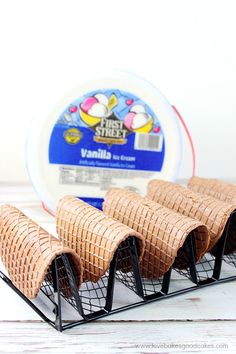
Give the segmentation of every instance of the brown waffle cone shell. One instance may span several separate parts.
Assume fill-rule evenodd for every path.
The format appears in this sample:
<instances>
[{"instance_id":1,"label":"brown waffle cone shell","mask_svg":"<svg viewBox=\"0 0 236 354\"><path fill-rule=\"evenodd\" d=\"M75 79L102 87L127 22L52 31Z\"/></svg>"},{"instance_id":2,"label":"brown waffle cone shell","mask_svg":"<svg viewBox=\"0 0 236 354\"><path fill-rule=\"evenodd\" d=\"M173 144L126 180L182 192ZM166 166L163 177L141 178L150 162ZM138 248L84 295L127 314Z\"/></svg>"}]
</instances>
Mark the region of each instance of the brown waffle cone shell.
<instances>
[{"instance_id":1,"label":"brown waffle cone shell","mask_svg":"<svg viewBox=\"0 0 236 354\"><path fill-rule=\"evenodd\" d=\"M202 178L194 176L189 180L188 184L188 188L192 190L201 194L208 195L213 197L224 202L226 202L236 204L236 185L226 183L216 179L212 179Z\"/></svg>"},{"instance_id":2,"label":"brown waffle cone shell","mask_svg":"<svg viewBox=\"0 0 236 354\"><path fill-rule=\"evenodd\" d=\"M143 235L145 239L145 249L141 265L141 273L143 277L148 278L155 279L159 278L168 271L173 264L178 268L184 269L188 267L189 263L188 257L182 253L182 257L178 257L178 253L188 235L193 232L196 242L196 261L200 259L205 252L208 246L209 238L207 228L200 222L177 213L135 193L124 189L115 188L109 190L106 194L103 205L103 209L105 213L137 231Z\"/></svg>"},{"instance_id":3,"label":"brown waffle cone shell","mask_svg":"<svg viewBox=\"0 0 236 354\"><path fill-rule=\"evenodd\" d=\"M63 254L67 254L73 267L78 288L82 281L82 263L78 255L73 250L63 246L62 242L50 234L16 208L10 205L5 204L0 206L0 256L6 268L10 278L13 283L27 298L32 299L36 297L40 289L42 283L46 276L50 277L47 273L51 264L56 257ZM64 290L64 296L70 296L69 284L65 284L66 281L64 276L63 284L59 283L60 288Z\"/></svg>"},{"instance_id":4,"label":"brown waffle cone shell","mask_svg":"<svg viewBox=\"0 0 236 354\"><path fill-rule=\"evenodd\" d=\"M177 184L161 180L151 180L148 185L147 194L148 198L161 204L177 212L195 219L197 219L206 225L209 231L210 239L208 250L211 250L215 245L222 235L224 229L232 211L236 208L236 203L235 205L216 200L215 198L197 193L189 189Z\"/></svg>"},{"instance_id":5,"label":"brown waffle cone shell","mask_svg":"<svg viewBox=\"0 0 236 354\"><path fill-rule=\"evenodd\" d=\"M95 282L99 280L104 275L108 269L116 251L121 243L127 241L129 236L136 237L138 244L139 262L144 252L144 238L137 232L104 214L103 212L72 196L67 196L59 201L56 215L57 223L57 231L59 236L63 243L74 250L80 255L84 266L84 280L89 280ZM117 268L127 273L131 268L131 262L122 262L122 258L127 260L127 249L120 258Z\"/></svg>"},{"instance_id":6,"label":"brown waffle cone shell","mask_svg":"<svg viewBox=\"0 0 236 354\"><path fill-rule=\"evenodd\" d=\"M236 185L228 183L226 183L216 179L211 179L196 177L192 177L188 183L188 188L195 192L210 196L227 203L236 204ZM224 254L229 254L236 251L236 216L233 216L231 220L227 238L225 246Z\"/></svg>"}]
</instances>

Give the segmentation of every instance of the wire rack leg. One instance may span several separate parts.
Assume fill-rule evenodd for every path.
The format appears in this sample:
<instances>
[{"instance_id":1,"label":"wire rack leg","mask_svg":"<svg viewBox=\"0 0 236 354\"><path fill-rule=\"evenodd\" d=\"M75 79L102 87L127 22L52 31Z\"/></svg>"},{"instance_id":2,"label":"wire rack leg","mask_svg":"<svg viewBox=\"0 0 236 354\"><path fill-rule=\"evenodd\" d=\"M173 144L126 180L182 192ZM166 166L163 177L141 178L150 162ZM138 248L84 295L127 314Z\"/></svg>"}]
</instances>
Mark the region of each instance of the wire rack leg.
<instances>
[{"instance_id":1,"label":"wire rack leg","mask_svg":"<svg viewBox=\"0 0 236 354\"><path fill-rule=\"evenodd\" d=\"M105 310L109 312L112 310L113 300L114 289L115 279L115 275L117 264L117 260L118 252L117 250L110 264L108 280L107 291L107 295L106 299Z\"/></svg>"},{"instance_id":2,"label":"wire rack leg","mask_svg":"<svg viewBox=\"0 0 236 354\"><path fill-rule=\"evenodd\" d=\"M142 281L141 278L139 266L138 257L137 247L138 247L136 238L133 237L128 239L130 252L132 260L133 266L134 279L137 292L137 296L138 295L142 298L144 298L143 287Z\"/></svg>"},{"instance_id":3,"label":"wire rack leg","mask_svg":"<svg viewBox=\"0 0 236 354\"><path fill-rule=\"evenodd\" d=\"M164 273L162 285L161 292L164 295L168 294L170 282L172 269L171 267L165 274Z\"/></svg>"},{"instance_id":4,"label":"wire rack leg","mask_svg":"<svg viewBox=\"0 0 236 354\"><path fill-rule=\"evenodd\" d=\"M72 295L76 303L76 306L80 315L85 319L86 319L86 315L84 313L80 297L78 292L78 288L76 283L76 279L73 270L73 268L69 259L65 253L64 255L63 253L62 258L65 268L68 278L71 290Z\"/></svg>"},{"instance_id":5,"label":"wire rack leg","mask_svg":"<svg viewBox=\"0 0 236 354\"><path fill-rule=\"evenodd\" d=\"M227 222L224 230L222 235L215 248L215 263L213 273L213 277L211 277L215 280L219 280L220 277L222 264L225 246L229 231L229 227L233 217L235 216L236 212L236 211L235 211L231 213L230 217Z\"/></svg>"},{"instance_id":6,"label":"wire rack leg","mask_svg":"<svg viewBox=\"0 0 236 354\"><path fill-rule=\"evenodd\" d=\"M195 260L196 251L195 248L195 240L193 234L194 233L191 233L186 240L186 250L188 251L189 255L189 259L190 263L189 267L191 279L193 283L198 284L197 274Z\"/></svg>"},{"instance_id":7,"label":"wire rack leg","mask_svg":"<svg viewBox=\"0 0 236 354\"><path fill-rule=\"evenodd\" d=\"M55 324L56 328L58 331L62 331L62 323L61 304L60 292L59 283L59 279L57 261L57 257L52 263L51 267L52 275L53 288L54 294L54 298L55 308L54 310L56 318L55 320Z\"/></svg>"}]
</instances>

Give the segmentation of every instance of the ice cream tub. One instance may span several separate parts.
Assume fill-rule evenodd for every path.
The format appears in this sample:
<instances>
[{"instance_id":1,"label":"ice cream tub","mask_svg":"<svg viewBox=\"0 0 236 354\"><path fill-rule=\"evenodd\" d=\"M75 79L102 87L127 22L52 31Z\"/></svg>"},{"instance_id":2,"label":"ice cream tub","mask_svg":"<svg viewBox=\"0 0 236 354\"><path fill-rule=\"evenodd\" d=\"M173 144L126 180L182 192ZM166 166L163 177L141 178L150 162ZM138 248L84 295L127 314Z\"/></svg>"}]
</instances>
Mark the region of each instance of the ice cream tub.
<instances>
[{"instance_id":1,"label":"ice cream tub","mask_svg":"<svg viewBox=\"0 0 236 354\"><path fill-rule=\"evenodd\" d=\"M29 130L26 148L26 160L28 173L33 185L47 209L54 213L59 199L66 194L73 194L92 205L101 208L104 195L108 188L113 187L128 188L144 196L148 181L155 178L160 178L175 181L182 158L182 143L180 127L175 110L159 90L147 81L132 74L116 71L83 83L69 93L50 110L45 110L38 118L34 119Z\"/></svg>"}]
</instances>

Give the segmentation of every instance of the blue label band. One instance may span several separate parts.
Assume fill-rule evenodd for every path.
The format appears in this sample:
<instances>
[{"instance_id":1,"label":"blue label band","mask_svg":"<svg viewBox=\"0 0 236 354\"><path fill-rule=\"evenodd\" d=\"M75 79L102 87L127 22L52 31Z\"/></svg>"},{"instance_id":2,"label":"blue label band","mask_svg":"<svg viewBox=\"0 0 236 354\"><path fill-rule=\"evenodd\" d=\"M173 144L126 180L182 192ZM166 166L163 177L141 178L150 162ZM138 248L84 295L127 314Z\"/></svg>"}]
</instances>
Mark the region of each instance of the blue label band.
<instances>
[{"instance_id":1,"label":"blue label band","mask_svg":"<svg viewBox=\"0 0 236 354\"><path fill-rule=\"evenodd\" d=\"M79 197L80 199L89 204L93 206L98 209L102 210L102 206L104 199L102 198L95 198L83 197Z\"/></svg>"},{"instance_id":2,"label":"blue label band","mask_svg":"<svg viewBox=\"0 0 236 354\"><path fill-rule=\"evenodd\" d=\"M58 119L53 129L50 140L49 149L49 162L53 164L65 165L84 166L102 168L147 171L161 171L164 159L165 151L165 142L162 130L157 116L146 103L132 94L115 89L108 89L91 92L77 99L64 110Z\"/></svg>"}]
</instances>

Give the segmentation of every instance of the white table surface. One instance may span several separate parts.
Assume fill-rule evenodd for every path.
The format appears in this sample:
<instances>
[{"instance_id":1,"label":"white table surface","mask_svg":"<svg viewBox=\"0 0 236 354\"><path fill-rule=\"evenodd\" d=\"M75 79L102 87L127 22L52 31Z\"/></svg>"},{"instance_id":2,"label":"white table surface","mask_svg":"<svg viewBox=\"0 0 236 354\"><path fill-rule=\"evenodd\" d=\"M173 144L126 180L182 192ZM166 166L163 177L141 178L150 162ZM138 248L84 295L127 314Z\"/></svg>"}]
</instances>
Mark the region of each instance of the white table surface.
<instances>
[{"instance_id":1,"label":"white table surface","mask_svg":"<svg viewBox=\"0 0 236 354\"><path fill-rule=\"evenodd\" d=\"M160 301L106 317L102 319L59 333L41 320L5 283L0 280L0 353L147 353L236 353L236 281L220 284ZM41 208L38 198L31 187L27 185L8 185L0 184L0 203L11 203L20 209L50 232L55 233L54 219ZM183 279L178 281L184 284L187 280ZM4 269L2 264L0 269Z\"/></svg>"}]
</instances>

